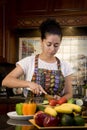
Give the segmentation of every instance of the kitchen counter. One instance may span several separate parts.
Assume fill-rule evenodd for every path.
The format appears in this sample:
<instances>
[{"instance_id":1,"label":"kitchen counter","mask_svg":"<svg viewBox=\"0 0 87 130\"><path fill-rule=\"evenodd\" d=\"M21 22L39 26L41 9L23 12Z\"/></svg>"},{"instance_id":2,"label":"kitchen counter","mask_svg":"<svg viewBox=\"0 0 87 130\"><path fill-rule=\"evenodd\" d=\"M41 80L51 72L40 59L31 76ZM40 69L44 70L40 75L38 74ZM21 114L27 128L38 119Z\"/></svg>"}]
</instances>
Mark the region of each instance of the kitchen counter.
<instances>
[{"instance_id":1,"label":"kitchen counter","mask_svg":"<svg viewBox=\"0 0 87 130\"><path fill-rule=\"evenodd\" d=\"M8 112L13 111L15 111L15 107L17 103L24 102L25 102L25 98L21 96L14 96L12 97L0 97L0 115L5 114Z\"/></svg>"},{"instance_id":2,"label":"kitchen counter","mask_svg":"<svg viewBox=\"0 0 87 130\"><path fill-rule=\"evenodd\" d=\"M5 114L6 115L1 115L0 118L0 130L38 130L38 128L37 128L30 123L31 122L25 121L15 120L11 119ZM77 128L77 130L80 130L78 129L83 130L87 130L87 128ZM71 126L70 129L68 129L63 128L63 130L71 130L72 129L73 130L73 129ZM46 128L45 130L47 130ZM60 129L59 128L59 130L60 130Z\"/></svg>"},{"instance_id":3,"label":"kitchen counter","mask_svg":"<svg viewBox=\"0 0 87 130\"><path fill-rule=\"evenodd\" d=\"M0 119L0 130L39 130L28 121L23 121L10 119L7 115L7 113L6 113L2 115L2 114L1 112ZM0 104L6 103L7 104L14 104L18 102L24 102L25 100L25 98L20 96L13 96L15 97L10 97L8 98L4 97L0 97ZM85 129L83 130L87 130L87 128L79 128L76 130L80 130L78 129L82 130ZM65 128L67 129L63 128L65 130L70 130L74 128L69 127L71 128L69 129ZM11 109L8 110L11 111ZM87 120L86 121L87 123Z\"/></svg>"},{"instance_id":4,"label":"kitchen counter","mask_svg":"<svg viewBox=\"0 0 87 130\"><path fill-rule=\"evenodd\" d=\"M17 96L9 97L2 97L4 96L0 97L0 103L7 103L5 104L10 103L11 103L24 102L25 100L25 98L21 96Z\"/></svg>"},{"instance_id":5,"label":"kitchen counter","mask_svg":"<svg viewBox=\"0 0 87 130\"><path fill-rule=\"evenodd\" d=\"M11 119L6 115L0 115L0 130L22 130L23 126L24 128L26 124L29 129L27 130L35 130L36 128L31 124L27 121L22 121L22 122L18 120L15 120ZM26 130L25 128L24 130Z\"/></svg>"}]
</instances>

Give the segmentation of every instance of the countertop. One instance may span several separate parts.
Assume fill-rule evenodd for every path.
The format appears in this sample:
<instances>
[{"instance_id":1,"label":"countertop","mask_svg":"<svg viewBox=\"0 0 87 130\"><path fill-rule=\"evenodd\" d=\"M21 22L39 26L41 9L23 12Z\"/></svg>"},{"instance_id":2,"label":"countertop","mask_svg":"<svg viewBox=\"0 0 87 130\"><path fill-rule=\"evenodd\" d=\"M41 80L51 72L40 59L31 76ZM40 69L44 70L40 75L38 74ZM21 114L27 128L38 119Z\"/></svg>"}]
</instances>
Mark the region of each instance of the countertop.
<instances>
[{"instance_id":1,"label":"countertop","mask_svg":"<svg viewBox=\"0 0 87 130\"><path fill-rule=\"evenodd\" d=\"M28 121L29 120L23 121L10 119L7 115L8 114L3 114L5 115L0 115L0 130L39 130L34 126ZM5 102L9 104L9 103L24 102L25 100L25 98L20 96L13 96L15 97L10 97L8 98L4 97L0 97L0 103L4 103L2 102L6 103ZM87 130L87 128L77 128L77 130L80 130L78 129L82 130L85 129L83 130ZM70 127L70 129L68 129L62 128L65 130L70 130L74 128Z\"/></svg>"},{"instance_id":2,"label":"countertop","mask_svg":"<svg viewBox=\"0 0 87 130\"><path fill-rule=\"evenodd\" d=\"M6 97L2 96L1 98L0 96L0 103L7 103L5 104L10 103L11 103L24 102L25 100L25 98L21 96Z\"/></svg>"},{"instance_id":3,"label":"countertop","mask_svg":"<svg viewBox=\"0 0 87 130\"><path fill-rule=\"evenodd\" d=\"M22 122L18 120L15 120L11 119L6 115L0 115L0 130L22 130L22 129L25 130L34 130L38 129L36 128L31 124L27 121L22 121ZM25 125L26 125L28 129L26 129ZM25 129L23 129L23 128L24 128Z\"/></svg>"},{"instance_id":4,"label":"countertop","mask_svg":"<svg viewBox=\"0 0 87 130\"><path fill-rule=\"evenodd\" d=\"M26 121L14 120L14 119L11 119L7 115L0 115L0 130L38 130L39 129L32 125L29 121L26 120ZM83 130L84 129L84 130L87 130L87 128L77 128L77 130L81 129L80 130ZM63 128L61 130L65 129L64 130L71 130L71 129L73 130L73 128L71 127L69 129ZM45 130L48 130L48 129L45 129ZM59 130L60 130L60 129Z\"/></svg>"}]
</instances>

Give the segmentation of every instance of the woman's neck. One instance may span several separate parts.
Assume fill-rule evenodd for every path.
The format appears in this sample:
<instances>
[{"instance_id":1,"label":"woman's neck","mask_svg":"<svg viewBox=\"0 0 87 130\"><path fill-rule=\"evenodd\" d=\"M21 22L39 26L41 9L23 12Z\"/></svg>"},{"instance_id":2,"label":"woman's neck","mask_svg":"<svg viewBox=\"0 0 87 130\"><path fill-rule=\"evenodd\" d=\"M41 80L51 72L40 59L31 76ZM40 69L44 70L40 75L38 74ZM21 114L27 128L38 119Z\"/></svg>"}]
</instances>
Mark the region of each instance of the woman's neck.
<instances>
[{"instance_id":1,"label":"woman's neck","mask_svg":"<svg viewBox=\"0 0 87 130\"><path fill-rule=\"evenodd\" d=\"M56 61L56 58L53 56L48 56L42 53L39 55L39 57L40 59L49 63L52 63Z\"/></svg>"}]
</instances>

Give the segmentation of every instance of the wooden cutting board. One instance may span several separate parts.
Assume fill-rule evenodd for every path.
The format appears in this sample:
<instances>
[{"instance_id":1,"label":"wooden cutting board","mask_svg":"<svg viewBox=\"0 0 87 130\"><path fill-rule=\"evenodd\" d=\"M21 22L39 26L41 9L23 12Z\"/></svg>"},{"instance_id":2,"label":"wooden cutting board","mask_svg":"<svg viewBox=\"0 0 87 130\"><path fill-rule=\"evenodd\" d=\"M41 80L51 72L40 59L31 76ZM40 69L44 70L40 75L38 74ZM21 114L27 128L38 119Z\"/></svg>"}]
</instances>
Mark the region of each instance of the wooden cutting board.
<instances>
[{"instance_id":1,"label":"wooden cutting board","mask_svg":"<svg viewBox=\"0 0 87 130\"><path fill-rule=\"evenodd\" d=\"M44 129L42 130L49 129L60 129L58 130L63 129L76 129L83 128L81 129L86 128L87 128L87 123L83 126L61 126L49 127L41 127L36 124L34 120L35 119L31 119L28 121L39 129Z\"/></svg>"}]
</instances>

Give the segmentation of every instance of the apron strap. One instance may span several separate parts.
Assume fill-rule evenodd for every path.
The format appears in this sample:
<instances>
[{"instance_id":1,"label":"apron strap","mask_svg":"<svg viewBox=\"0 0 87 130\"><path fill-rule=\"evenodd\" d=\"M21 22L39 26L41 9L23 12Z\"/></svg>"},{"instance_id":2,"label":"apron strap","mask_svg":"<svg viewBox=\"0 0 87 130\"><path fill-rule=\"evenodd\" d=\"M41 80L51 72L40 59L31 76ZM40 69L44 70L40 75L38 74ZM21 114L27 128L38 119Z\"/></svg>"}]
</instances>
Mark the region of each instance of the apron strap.
<instances>
[{"instance_id":1,"label":"apron strap","mask_svg":"<svg viewBox=\"0 0 87 130\"><path fill-rule=\"evenodd\" d=\"M39 55L38 53L35 57L35 68L38 68L38 59Z\"/></svg>"},{"instance_id":2,"label":"apron strap","mask_svg":"<svg viewBox=\"0 0 87 130\"><path fill-rule=\"evenodd\" d=\"M38 68L38 59L39 55L38 53L35 57L35 68ZM55 57L56 59L58 68L61 69L60 66L60 62L59 58Z\"/></svg>"}]
</instances>

